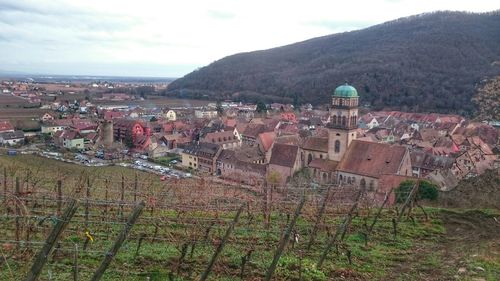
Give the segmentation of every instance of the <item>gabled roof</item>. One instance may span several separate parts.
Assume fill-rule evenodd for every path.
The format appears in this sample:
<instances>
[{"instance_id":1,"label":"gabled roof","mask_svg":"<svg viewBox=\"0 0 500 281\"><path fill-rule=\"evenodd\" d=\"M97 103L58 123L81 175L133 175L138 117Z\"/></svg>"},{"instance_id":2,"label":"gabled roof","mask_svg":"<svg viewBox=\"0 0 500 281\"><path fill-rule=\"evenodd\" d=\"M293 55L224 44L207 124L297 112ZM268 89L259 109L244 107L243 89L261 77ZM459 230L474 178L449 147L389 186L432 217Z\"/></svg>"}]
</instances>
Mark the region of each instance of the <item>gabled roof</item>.
<instances>
[{"instance_id":1,"label":"gabled roof","mask_svg":"<svg viewBox=\"0 0 500 281\"><path fill-rule=\"evenodd\" d=\"M229 150L222 150L218 158L217 159L218 162L221 162L227 164L233 164L233 169L237 169L239 170L257 173L263 175L265 175L266 171L266 165L262 164L258 164L250 162L244 161L238 159L237 151Z\"/></svg>"},{"instance_id":2,"label":"gabled roof","mask_svg":"<svg viewBox=\"0 0 500 281\"><path fill-rule=\"evenodd\" d=\"M448 157L438 156L422 151L412 151L410 154L412 166L422 168L429 170L444 169L448 169L452 167L454 160Z\"/></svg>"},{"instance_id":3,"label":"gabled roof","mask_svg":"<svg viewBox=\"0 0 500 281\"><path fill-rule=\"evenodd\" d=\"M292 168L295 164L296 159L298 152L299 147L295 145L291 145L285 144L275 143L272 149L270 161L269 163L271 164L288 167Z\"/></svg>"},{"instance_id":4,"label":"gabled roof","mask_svg":"<svg viewBox=\"0 0 500 281\"><path fill-rule=\"evenodd\" d=\"M0 120L0 132L5 131L15 130L14 129L14 128L10 121L6 120Z\"/></svg>"},{"instance_id":5,"label":"gabled roof","mask_svg":"<svg viewBox=\"0 0 500 281\"><path fill-rule=\"evenodd\" d=\"M207 133L203 139L201 140L204 142L222 144L227 143L231 143L239 141L238 137L235 135L233 131L220 131L222 132L217 132Z\"/></svg>"},{"instance_id":6,"label":"gabled roof","mask_svg":"<svg viewBox=\"0 0 500 281\"><path fill-rule=\"evenodd\" d=\"M0 133L0 137L5 140L21 139L24 138L24 132L20 130L17 130L13 132L7 131L9 132L4 132Z\"/></svg>"},{"instance_id":7,"label":"gabled roof","mask_svg":"<svg viewBox=\"0 0 500 281\"><path fill-rule=\"evenodd\" d=\"M144 126L143 123L137 120L131 119L121 118L119 119L114 119L113 122L113 126L117 128L123 128L130 129L134 127L137 124Z\"/></svg>"},{"instance_id":8,"label":"gabled roof","mask_svg":"<svg viewBox=\"0 0 500 281\"><path fill-rule=\"evenodd\" d=\"M207 156L212 157L216 155L220 148L220 146L216 144L208 143L193 143L186 145L184 148L184 152L188 154L200 156L204 157Z\"/></svg>"},{"instance_id":9,"label":"gabled roof","mask_svg":"<svg viewBox=\"0 0 500 281\"><path fill-rule=\"evenodd\" d=\"M248 124L248 125L244 130L242 134L243 135L247 137L252 137L257 138L258 135L266 130L266 126L263 124Z\"/></svg>"},{"instance_id":10,"label":"gabled roof","mask_svg":"<svg viewBox=\"0 0 500 281\"><path fill-rule=\"evenodd\" d=\"M345 172L378 178L381 174L397 174L397 173L407 151L405 147L397 145L393 145L355 140L353 140L339 163L337 170Z\"/></svg>"},{"instance_id":11,"label":"gabled roof","mask_svg":"<svg viewBox=\"0 0 500 281\"><path fill-rule=\"evenodd\" d=\"M273 132L263 132L265 133L260 133L258 136L260 142L262 146L263 151L266 152L270 149L276 137L276 134Z\"/></svg>"},{"instance_id":12,"label":"gabled roof","mask_svg":"<svg viewBox=\"0 0 500 281\"><path fill-rule=\"evenodd\" d=\"M309 167L312 168L318 169L325 172L331 172L335 171L336 167L338 166L339 162L326 159L314 159L309 163Z\"/></svg>"},{"instance_id":13,"label":"gabled roof","mask_svg":"<svg viewBox=\"0 0 500 281\"><path fill-rule=\"evenodd\" d=\"M328 151L328 138L322 137L310 137L306 138L301 147L306 150L311 150L323 152L327 153Z\"/></svg>"},{"instance_id":14,"label":"gabled roof","mask_svg":"<svg viewBox=\"0 0 500 281\"><path fill-rule=\"evenodd\" d=\"M72 140L76 139L80 139L84 138L76 131L70 130L64 130L59 137L63 139L67 139Z\"/></svg>"}]
</instances>

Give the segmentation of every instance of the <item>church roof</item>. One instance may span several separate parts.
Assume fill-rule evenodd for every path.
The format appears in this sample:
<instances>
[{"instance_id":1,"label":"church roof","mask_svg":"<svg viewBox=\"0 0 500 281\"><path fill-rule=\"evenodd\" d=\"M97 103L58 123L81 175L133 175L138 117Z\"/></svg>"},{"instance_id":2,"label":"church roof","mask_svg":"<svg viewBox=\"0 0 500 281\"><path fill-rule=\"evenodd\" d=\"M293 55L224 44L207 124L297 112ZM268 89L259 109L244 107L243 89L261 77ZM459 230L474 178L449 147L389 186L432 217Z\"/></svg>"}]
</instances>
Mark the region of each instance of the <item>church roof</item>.
<instances>
[{"instance_id":1,"label":"church roof","mask_svg":"<svg viewBox=\"0 0 500 281\"><path fill-rule=\"evenodd\" d=\"M338 171L361 175L378 178L383 174L397 174L397 173L406 153L406 147L397 145L393 145L355 140L353 140L349 146L345 154L339 164L337 168Z\"/></svg>"},{"instance_id":2,"label":"church roof","mask_svg":"<svg viewBox=\"0 0 500 281\"><path fill-rule=\"evenodd\" d=\"M352 86L345 83L346 84L337 87L334 92L334 96L337 97L358 97L358 94L356 89Z\"/></svg>"}]
</instances>

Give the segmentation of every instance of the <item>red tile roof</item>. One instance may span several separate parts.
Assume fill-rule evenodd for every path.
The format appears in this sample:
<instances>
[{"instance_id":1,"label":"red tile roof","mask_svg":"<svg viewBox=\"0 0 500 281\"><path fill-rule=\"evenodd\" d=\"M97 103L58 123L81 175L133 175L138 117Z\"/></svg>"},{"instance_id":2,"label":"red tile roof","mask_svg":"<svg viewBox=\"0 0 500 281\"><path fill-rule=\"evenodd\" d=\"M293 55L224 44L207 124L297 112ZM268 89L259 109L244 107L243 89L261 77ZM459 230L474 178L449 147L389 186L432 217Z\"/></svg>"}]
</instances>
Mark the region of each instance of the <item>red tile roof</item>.
<instances>
[{"instance_id":1,"label":"red tile roof","mask_svg":"<svg viewBox=\"0 0 500 281\"><path fill-rule=\"evenodd\" d=\"M272 149L270 162L269 163L271 164L288 167L292 168L295 164L296 159L298 152L299 147L295 145L289 145L285 144L275 143Z\"/></svg>"},{"instance_id":2,"label":"red tile roof","mask_svg":"<svg viewBox=\"0 0 500 281\"><path fill-rule=\"evenodd\" d=\"M368 176L377 178L383 174L396 174L407 151L405 147L397 145L393 145L355 140L351 142L351 143L339 164L337 170L350 173Z\"/></svg>"},{"instance_id":3,"label":"red tile roof","mask_svg":"<svg viewBox=\"0 0 500 281\"><path fill-rule=\"evenodd\" d=\"M306 150L311 150L323 152L328 152L328 138L322 137L310 137L306 138L302 145L302 148Z\"/></svg>"},{"instance_id":4,"label":"red tile roof","mask_svg":"<svg viewBox=\"0 0 500 281\"><path fill-rule=\"evenodd\" d=\"M314 159L309 163L309 167L312 168L318 169L325 172L331 172L335 171L336 167L338 166L339 162L326 159Z\"/></svg>"},{"instance_id":5,"label":"red tile roof","mask_svg":"<svg viewBox=\"0 0 500 281\"><path fill-rule=\"evenodd\" d=\"M9 131L15 130L14 129L14 128L10 121L6 120L1 120L0 123L0 132Z\"/></svg>"},{"instance_id":6,"label":"red tile roof","mask_svg":"<svg viewBox=\"0 0 500 281\"><path fill-rule=\"evenodd\" d=\"M273 143L276 136L277 135L273 132L265 132L260 134L259 133L258 139L259 137L259 140L262 145L262 149L266 152L270 149Z\"/></svg>"}]
</instances>

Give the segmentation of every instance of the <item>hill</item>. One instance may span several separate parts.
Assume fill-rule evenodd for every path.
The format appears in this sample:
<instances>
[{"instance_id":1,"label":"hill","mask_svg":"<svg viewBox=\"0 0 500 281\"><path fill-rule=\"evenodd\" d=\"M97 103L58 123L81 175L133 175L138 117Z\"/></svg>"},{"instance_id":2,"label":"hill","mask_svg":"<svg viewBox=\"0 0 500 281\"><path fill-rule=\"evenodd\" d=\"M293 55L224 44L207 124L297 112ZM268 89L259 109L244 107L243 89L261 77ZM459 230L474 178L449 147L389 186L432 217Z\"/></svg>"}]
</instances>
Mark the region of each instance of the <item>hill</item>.
<instances>
[{"instance_id":1,"label":"hill","mask_svg":"<svg viewBox=\"0 0 500 281\"><path fill-rule=\"evenodd\" d=\"M399 19L360 30L330 35L272 49L231 55L176 80L169 85L167 94L183 97L200 98L230 98L251 101L255 100L293 102L320 104L327 103L334 88L346 80L356 87L361 96L361 103L376 109L390 108L404 110L467 113L473 112L473 105L470 101L477 85L483 78L500 74L500 11L490 13L438 12L418 15Z\"/></svg>"}]
</instances>

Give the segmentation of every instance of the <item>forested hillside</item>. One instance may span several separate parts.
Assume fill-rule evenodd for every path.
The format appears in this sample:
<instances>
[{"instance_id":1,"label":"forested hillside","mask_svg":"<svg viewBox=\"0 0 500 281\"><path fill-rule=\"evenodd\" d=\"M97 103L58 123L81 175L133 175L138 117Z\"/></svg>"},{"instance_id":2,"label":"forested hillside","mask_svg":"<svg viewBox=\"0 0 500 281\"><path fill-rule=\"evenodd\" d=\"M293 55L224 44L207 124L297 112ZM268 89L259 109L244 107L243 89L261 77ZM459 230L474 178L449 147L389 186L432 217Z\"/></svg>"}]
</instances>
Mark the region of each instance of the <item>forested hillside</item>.
<instances>
[{"instance_id":1,"label":"forested hillside","mask_svg":"<svg viewBox=\"0 0 500 281\"><path fill-rule=\"evenodd\" d=\"M333 89L346 80L357 88L364 105L369 105L374 109L391 108L404 110L471 113L474 105L470 102L478 83L485 78L500 74L500 11L479 14L456 12L439 12L403 18L361 30L331 35L272 49L238 54L226 57L193 72L169 84L167 95L201 98L229 98L250 101L261 100L320 104L328 102Z\"/></svg>"}]
</instances>

